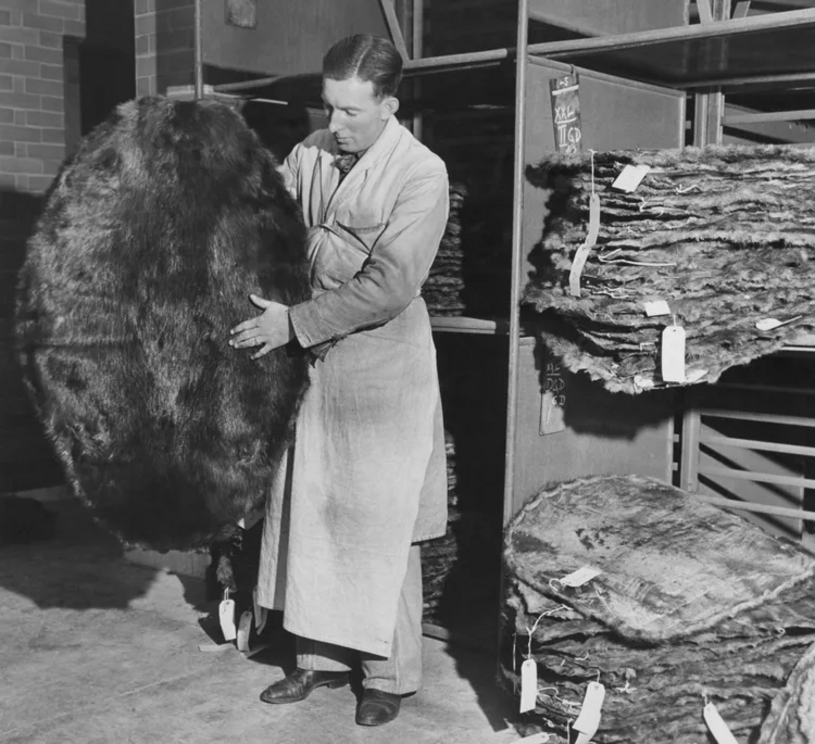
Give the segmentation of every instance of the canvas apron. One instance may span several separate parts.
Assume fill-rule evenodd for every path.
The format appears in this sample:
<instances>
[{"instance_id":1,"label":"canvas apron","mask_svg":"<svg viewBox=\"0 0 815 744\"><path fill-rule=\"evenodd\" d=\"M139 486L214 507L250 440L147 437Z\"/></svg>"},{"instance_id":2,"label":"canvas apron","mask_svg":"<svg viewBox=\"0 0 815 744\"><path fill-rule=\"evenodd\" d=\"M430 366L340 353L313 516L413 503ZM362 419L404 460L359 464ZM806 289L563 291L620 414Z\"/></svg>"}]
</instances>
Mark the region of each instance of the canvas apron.
<instances>
[{"instance_id":1,"label":"canvas apron","mask_svg":"<svg viewBox=\"0 0 815 744\"><path fill-rule=\"evenodd\" d=\"M443 430L434 344L425 303L419 296L399 316L380 327L348 335L310 368L311 383L297 419L295 441L268 497L258 584L260 604L284 611L284 628L297 635L389 657L410 543L444 534L446 517L446 477ZM330 225L316 225L309 230L309 246L315 295L336 285L337 278L351 276L360 269L367 254L354 248Z\"/></svg>"}]
</instances>

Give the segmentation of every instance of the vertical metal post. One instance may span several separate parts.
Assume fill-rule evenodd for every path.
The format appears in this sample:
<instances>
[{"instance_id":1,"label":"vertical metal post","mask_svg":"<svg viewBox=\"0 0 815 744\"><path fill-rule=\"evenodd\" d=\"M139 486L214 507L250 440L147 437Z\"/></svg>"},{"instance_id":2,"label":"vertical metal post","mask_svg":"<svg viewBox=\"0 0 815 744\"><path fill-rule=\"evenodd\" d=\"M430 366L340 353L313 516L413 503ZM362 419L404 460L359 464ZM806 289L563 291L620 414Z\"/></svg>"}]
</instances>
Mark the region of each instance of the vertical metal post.
<instances>
[{"instance_id":1,"label":"vertical metal post","mask_svg":"<svg viewBox=\"0 0 815 744\"><path fill-rule=\"evenodd\" d=\"M196 100L201 100L204 96L203 65L203 48L202 29L203 25L202 14L202 6L203 0L195 0L194 13L195 11L194 28L194 92Z\"/></svg>"},{"instance_id":2,"label":"vertical metal post","mask_svg":"<svg viewBox=\"0 0 815 744\"><path fill-rule=\"evenodd\" d=\"M722 119L724 111L724 95L720 88L710 88L695 94L695 105L693 139L693 145L699 147L712 144L722 144ZM705 6L710 12L711 20L704 20L707 16L700 13L700 18L705 22L728 20L730 12L730 0L713 0L712 5L709 0L696 4L700 11Z\"/></svg>"},{"instance_id":3,"label":"vertical metal post","mask_svg":"<svg viewBox=\"0 0 815 744\"><path fill-rule=\"evenodd\" d=\"M424 9L424 0L413 0L411 40L411 59L416 60L421 58L423 54ZM420 111L416 111L413 117L412 128L414 136L421 141L423 130L423 117ZM414 106L420 98L421 94L421 82L418 78L413 81L413 90Z\"/></svg>"},{"instance_id":4,"label":"vertical metal post","mask_svg":"<svg viewBox=\"0 0 815 744\"><path fill-rule=\"evenodd\" d=\"M701 418L701 396L694 390L684 390L684 408L681 441L680 466L680 489L691 492L697 492L700 456Z\"/></svg>"},{"instance_id":5,"label":"vertical metal post","mask_svg":"<svg viewBox=\"0 0 815 744\"><path fill-rule=\"evenodd\" d=\"M504 526L512 518L514 501L515 463L519 376L520 342L520 312L521 278L523 267L522 224L524 188L527 60L529 13L528 0L519 0L517 32L516 57L514 164L512 251L512 266L509 320L509 339L508 384L505 453L504 500L503 508Z\"/></svg>"}]
</instances>

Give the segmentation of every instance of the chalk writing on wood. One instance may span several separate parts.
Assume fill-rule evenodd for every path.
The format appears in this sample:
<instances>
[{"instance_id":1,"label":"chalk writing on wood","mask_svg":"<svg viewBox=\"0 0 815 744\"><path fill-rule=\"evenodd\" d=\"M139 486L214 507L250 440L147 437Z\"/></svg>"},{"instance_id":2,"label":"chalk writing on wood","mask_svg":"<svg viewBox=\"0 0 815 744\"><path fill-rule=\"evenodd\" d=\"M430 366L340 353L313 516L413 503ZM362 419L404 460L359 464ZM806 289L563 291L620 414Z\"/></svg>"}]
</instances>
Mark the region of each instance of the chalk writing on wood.
<instances>
[{"instance_id":1,"label":"chalk writing on wood","mask_svg":"<svg viewBox=\"0 0 815 744\"><path fill-rule=\"evenodd\" d=\"M555 142L558 151L567 154L574 154L582 150L582 137L578 73L568 75L553 79L549 81L550 88Z\"/></svg>"},{"instance_id":2,"label":"chalk writing on wood","mask_svg":"<svg viewBox=\"0 0 815 744\"><path fill-rule=\"evenodd\" d=\"M565 376L559 362L546 362L543 379L543 388L541 392L541 404L540 435L546 435L565 430L565 408L567 396L567 386Z\"/></svg>"}]
</instances>

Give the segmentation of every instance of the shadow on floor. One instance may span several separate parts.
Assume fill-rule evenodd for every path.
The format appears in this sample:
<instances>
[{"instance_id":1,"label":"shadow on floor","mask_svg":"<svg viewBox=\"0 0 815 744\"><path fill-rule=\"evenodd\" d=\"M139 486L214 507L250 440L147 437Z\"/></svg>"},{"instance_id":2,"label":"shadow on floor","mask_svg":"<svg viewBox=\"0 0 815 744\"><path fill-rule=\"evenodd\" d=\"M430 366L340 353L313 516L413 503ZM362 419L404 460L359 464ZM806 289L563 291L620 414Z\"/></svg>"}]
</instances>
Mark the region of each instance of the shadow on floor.
<instances>
[{"instance_id":1,"label":"shadow on floor","mask_svg":"<svg viewBox=\"0 0 815 744\"><path fill-rule=\"evenodd\" d=\"M55 515L55 533L53 538L20 545L7 545L0 547L0 587L32 601L40 608L61 607L73 609L126 609L131 601L146 594L153 581L157 571L130 564L124 560L122 546L116 539L94 523L86 509L77 501L72 499L47 503L45 507Z\"/></svg>"}]
</instances>

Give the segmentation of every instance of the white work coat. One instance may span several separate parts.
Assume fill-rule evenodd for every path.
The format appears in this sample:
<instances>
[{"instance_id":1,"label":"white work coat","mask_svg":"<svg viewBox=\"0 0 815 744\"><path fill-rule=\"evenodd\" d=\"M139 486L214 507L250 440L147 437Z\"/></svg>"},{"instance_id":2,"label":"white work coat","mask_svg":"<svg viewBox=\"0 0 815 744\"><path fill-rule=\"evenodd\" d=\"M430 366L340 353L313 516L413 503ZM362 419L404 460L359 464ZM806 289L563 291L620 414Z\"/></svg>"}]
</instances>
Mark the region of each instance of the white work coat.
<instances>
[{"instance_id":1,"label":"white work coat","mask_svg":"<svg viewBox=\"0 0 815 744\"><path fill-rule=\"evenodd\" d=\"M292 192L301 204L307 228L313 299L289 309L297 340L318 356L310 371L311 381L296 422L295 441L268 498L258 585L260 605L284 610L284 627L295 635L389 657L410 544L442 535L447 527L447 494L443 431L435 351L427 310L419 292L436 254L448 217L448 180L444 163L393 118L341 183L333 137L325 130L313 134L294 149L282 167Z\"/></svg>"}]
</instances>

